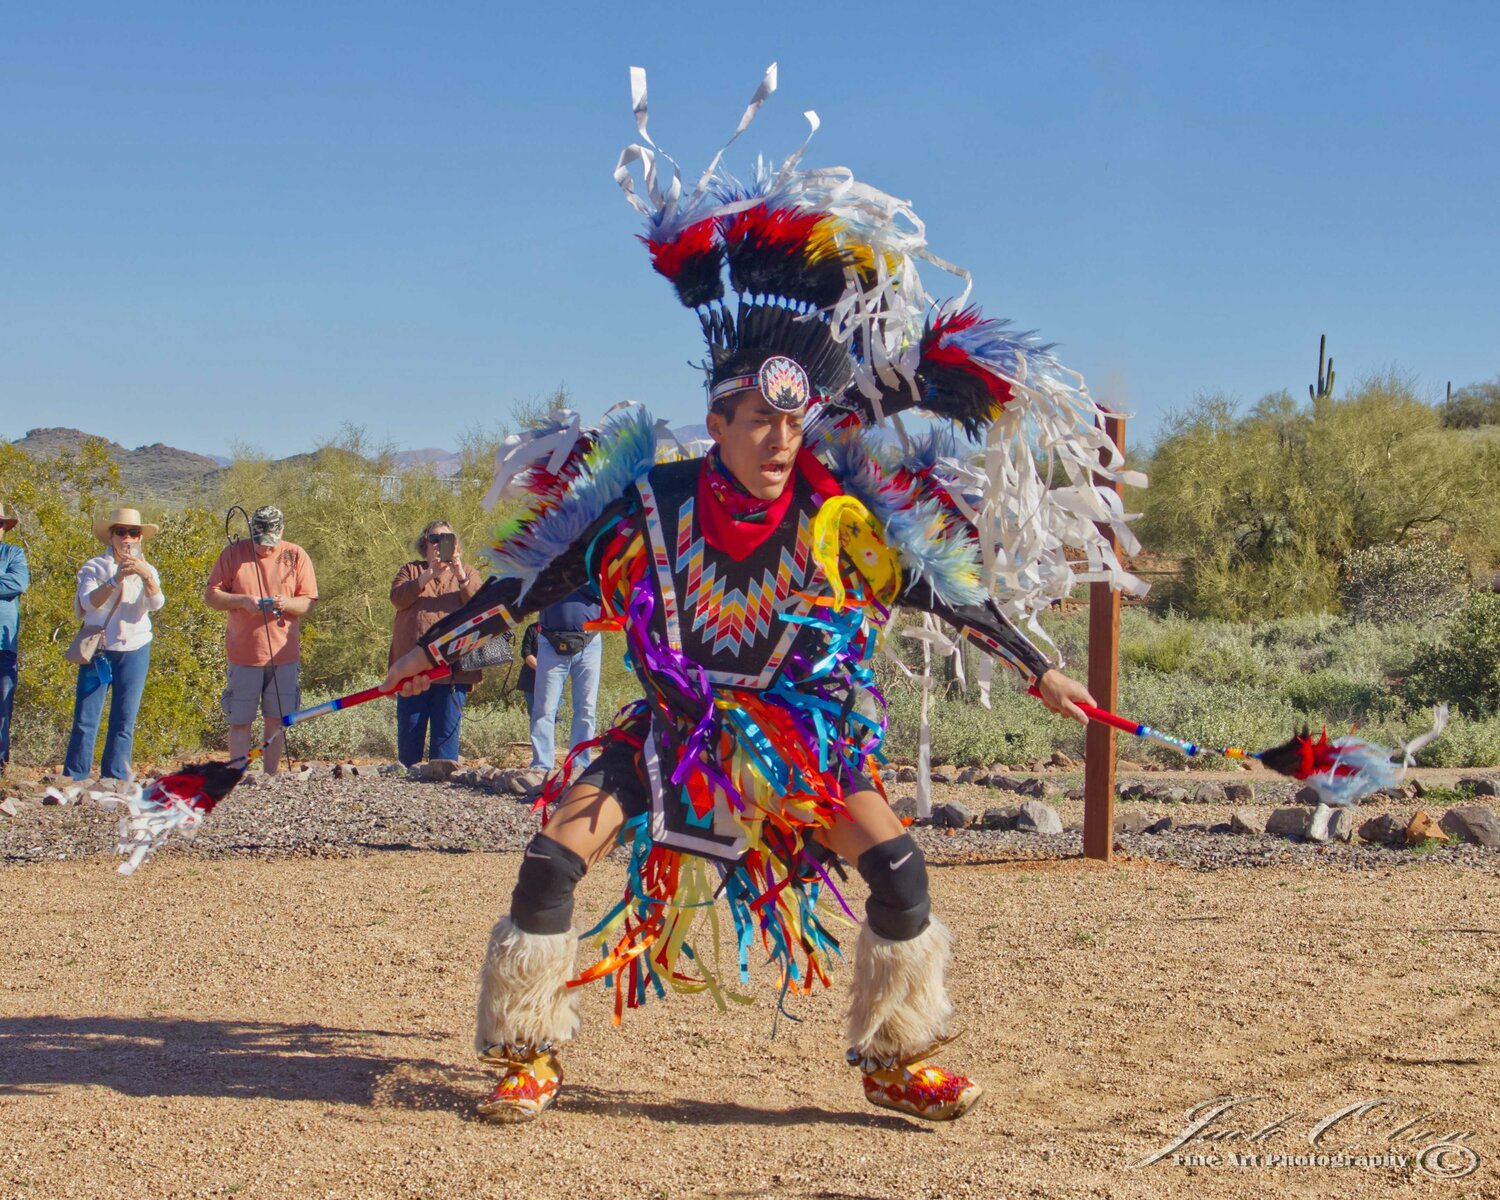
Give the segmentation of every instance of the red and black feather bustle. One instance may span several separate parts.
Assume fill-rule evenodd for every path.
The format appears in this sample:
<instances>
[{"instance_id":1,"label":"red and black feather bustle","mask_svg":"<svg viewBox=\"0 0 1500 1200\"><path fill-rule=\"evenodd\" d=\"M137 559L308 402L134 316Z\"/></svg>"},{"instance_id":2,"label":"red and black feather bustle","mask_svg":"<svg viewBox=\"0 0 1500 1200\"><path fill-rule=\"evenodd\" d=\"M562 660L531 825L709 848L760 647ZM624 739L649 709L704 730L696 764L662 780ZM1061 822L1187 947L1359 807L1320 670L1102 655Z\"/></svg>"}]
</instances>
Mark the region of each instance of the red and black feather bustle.
<instances>
[{"instance_id":1,"label":"red and black feather bustle","mask_svg":"<svg viewBox=\"0 0 1500 1200\"><path fill-rule=\"evenodd\" d=\"M654 268L672 283L681 303L690 308L699 308L722 298L724 294L722 275L725 253L718 218L708 218L688 226L673 238L660 241L645 237L640 238L647 245Z\"/></svg>"},{"instance_id":2,"label":"red and black feather bustle","mask_svg":"<svg viewBox=\"0 0 1500 1200\"><path fill-rule=\"evenodd\" d=\"M205 813L210 812L242 779L246 770L245 766L237 767L225 762L209 761L184 765L179 770L154 781L146 793L146 799L165 802L168 797L179 800Z\"/></svg>"},{"instance_id":3,"label":"red and black feather bustle","mask_svg":"<svg viewBox=\"0 0 1500 1200\"><path fill-rule=\"evenodd\" d=\"M827 223L833 220L825 215L796 208L775 208L761 204L723 219L723 238L732 287L742 295L782 297L819 309L829 308L841 298L846 286L845 269L853 260L839 249Z\"/></svg>"},{"instance_id":4,"label":"red and black feather bustle","mask_svg":"<svg viewBox=\"0 0 1500 1200\"><path fill-rule=\"evenodd\" d=\"M1260 753L1256 756L1263 765L1283 775L1303 781L1318 775L1330 774L1334 776L1355 774L1357 769L1340 759L1339 748L1329 741L1326 727L1316 739L1305 726L1302 731L1283 743Z\"/></svg>"}]
</instances>

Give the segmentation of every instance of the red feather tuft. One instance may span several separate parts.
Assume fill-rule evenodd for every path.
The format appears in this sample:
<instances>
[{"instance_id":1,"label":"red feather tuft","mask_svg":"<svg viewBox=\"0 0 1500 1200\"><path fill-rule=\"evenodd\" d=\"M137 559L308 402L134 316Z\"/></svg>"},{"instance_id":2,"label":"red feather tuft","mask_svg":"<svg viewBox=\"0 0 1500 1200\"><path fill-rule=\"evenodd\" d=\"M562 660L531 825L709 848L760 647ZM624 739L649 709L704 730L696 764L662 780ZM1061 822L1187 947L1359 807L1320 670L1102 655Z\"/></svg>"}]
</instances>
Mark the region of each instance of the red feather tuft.
<instances>
[{"instance_id":1,"label":"red feather tuft","mask_svg":"<svg viewBox=\"0 0 1500 1200\"><path fill-rule=\"evenodd\" d=\"M690 261L715 252L718 247L718 220L710 218L689 226L670 241L656 241L642 237L648 247L654 269L670 280L676 281Z\"/></svg>"},{"instance_id":2,"label":"red feather tuft","mask_svg":"<svg viewBox=\"0 0 1500 1200\"><path fill-rule=\"evenodd\" d=\"M981 383L994 404L996 416L1014 397L1014 392L1007 382L978 362L962 347L949 340L953 335L973 329L987 323L977 308L971 306L955 313L939 317L925 333L921 348L921 368L934 368L960 371Z\"/></svg>"}]
</instances>

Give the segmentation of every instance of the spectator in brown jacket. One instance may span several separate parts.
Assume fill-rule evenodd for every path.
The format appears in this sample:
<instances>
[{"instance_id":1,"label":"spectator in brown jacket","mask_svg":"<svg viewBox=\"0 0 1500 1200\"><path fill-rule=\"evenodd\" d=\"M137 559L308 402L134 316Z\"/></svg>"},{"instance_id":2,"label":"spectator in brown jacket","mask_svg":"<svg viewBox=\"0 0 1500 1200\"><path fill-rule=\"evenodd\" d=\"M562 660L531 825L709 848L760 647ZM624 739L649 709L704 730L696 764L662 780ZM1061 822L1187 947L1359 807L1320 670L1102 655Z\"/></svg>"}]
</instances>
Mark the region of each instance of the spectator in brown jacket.
<instances>
[{"instance_id":1,"label":"spectator in brown jacket","mask_svg":"<svg viewBox=\"0 0 1500 1200\"><path fill-rule=\"evenodd\" d=\"M428 524L417 541L416 550L420 558L402 566L392 584L390 598L396 611L389 657L391 663L414 648L430 626L462 607L479 589L483 581L480 573L463 564L461 545L449 522L435 521ZM402 764L409 767L422 760L425 743L429 758L458 760L460 725L468 691L480 678L479 671L457 671L448 679L418 696L397 697L398 757Z\"/></svg>"}]
</instances>

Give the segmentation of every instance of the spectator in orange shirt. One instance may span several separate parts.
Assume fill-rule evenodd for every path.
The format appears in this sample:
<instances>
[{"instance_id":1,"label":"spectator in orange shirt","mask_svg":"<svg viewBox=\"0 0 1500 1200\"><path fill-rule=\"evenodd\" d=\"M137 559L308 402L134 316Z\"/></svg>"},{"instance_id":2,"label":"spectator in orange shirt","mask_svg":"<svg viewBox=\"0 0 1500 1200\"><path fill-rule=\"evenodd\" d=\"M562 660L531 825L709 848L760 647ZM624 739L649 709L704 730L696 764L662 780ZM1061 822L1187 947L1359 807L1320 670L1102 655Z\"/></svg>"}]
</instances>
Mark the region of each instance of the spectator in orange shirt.
<instances>
[{"instance_id":1,"label":"spectator in orange shirt","mask_svg":"<svg viewBox=\"0 0 1500 1200\"><path fill-rule=\"evenodd\" d=\"M203 595L208 607L228 613L226 640L228 679L221 700L229 726L230 760L243 759L249 752L254 719L260 711L267 737L281 726L281 716L299 707L300 621L317 599L317 584L311 560L302 548L283 539L284 520L279 508L267 506L257 509L250 519L251 539L234 542L219 555ZM283 738L276 738L265 750L263 764L266 775L278 773L283 750Z\"/></svg>"}]
</instances>

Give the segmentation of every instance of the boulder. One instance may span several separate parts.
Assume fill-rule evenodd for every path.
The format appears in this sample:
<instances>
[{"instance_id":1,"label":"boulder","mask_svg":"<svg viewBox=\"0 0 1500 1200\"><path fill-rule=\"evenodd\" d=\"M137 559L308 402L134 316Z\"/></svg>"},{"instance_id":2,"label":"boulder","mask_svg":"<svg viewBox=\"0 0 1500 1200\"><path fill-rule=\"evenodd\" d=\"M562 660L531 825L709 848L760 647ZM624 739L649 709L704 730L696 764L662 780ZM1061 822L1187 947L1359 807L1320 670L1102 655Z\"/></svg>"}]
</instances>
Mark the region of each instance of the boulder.
<instances>
[{"instance_id":1,"label":"boulder","mask_svg":"<svg viewBox=\"0 0 1500 1200\"><path fill-rule=\"evenodd\" d=\"M1405 832L1405 840L1408 845L1415 845L1430 840L1448 841L1449 837L1435 820L1424 810L1418 810L1407 825Z\"/></svg>"},{"instance_id":2,"label":"boulder","mask_svg":"<svg viewBox=\"0 0 1500 1200\"><path fill-rule=\"evenodd\" d=\"M1147 827L1143 832L1149 835L1160 835L1172 831L1175 826L1172 816L1164 816Z\"/></svg>"},{"instance_id":3,"label":"boulder","mask_svg":"<svg viewBox=\"0 0 1500 1200\"><path fill-rule=\"evenodd\" d=\"M1487 777L1463 777L1458 782L1458 789L1467 790L1474 796L1496 797L1500 792L1495 779Z\"/></svg>"},{"instance_id":4,"label":"boulder","mask_svg":"<svg viewBox=\"0 0 1500 1200\"><path fill-rule=\"evenodd\" d=\"M1425 798L1428 790L1420 780L1413 779L1402 792L1408 792L1411 797L1417 799Z\"/></svg>"},{"instance_id":5,"label":"boulder","mask_svg":"<svg viewBox=\"0 0 1500 1200\"><path fill-rule=\"evenodd\" d=\"M1223 789L1226 802L1241 805L1254 804L1256 797L1255 786L1251 783L1242 783L1236 782L1224 785Z\"/></svg>"},{"instance_id":6,"label":"boulder","mask_svg":"<svg viewBox=\"0 0 1500 1200\"><path fill-rule=\"evenodd\" d=\"M890 806L893 813L899 818L907 818L916 819L917 813L916 800L914 796L903 796L892 802Z\"/></svg>"},{"instance_id":7,"label":"boulder","mask_svg":"<svg viewBox=\"0 0 1500 1200\"><path fill-rule=\"evenodd\" d=\"M1037 799L1028 799L1020 805L1015 828L1019 831L1041 834L1055 834L1063 832L1063 826L1059 815L1055 809Z\"/></svg>"},{"instance_id":8,"label":"boulder","mask_svg":"<svg viewBox=\"0 0 1500 1200\"><path fill-rule=\"evenodd\" d=\"M979 768L970 766L962 769L956 776L956 783L963 785L972 784L976 782L980 779L981 773Z\"/></svg>"},{"instance_id":9,"label":"boulder","mask_svg":"<svg viewBox=\"0 0 1500 1200\"><path fill-rule=\"evenodd\" d=\"M985 810L981 819L981 827L986 830L1006 831L1015 829L1020 812L1019 806L992 807Z\"/></svg>"},{"instance_id":10,"label":"boulder","mask_svg":"<svg viewBox=\"0 0 1500 1200\"><path fill-rule=\"evenodd\" d=\"M404 766L398 762L382 764L378 769L378 774L386 776L396 776L402 774L405 770Z\"/></svg>"},{"instance_id":11,"label":"boulder","mask_svg":"<svg viewBox=\"0 0 1500 1200\"><path fill-rule=\"evenodd\" d=\"M1386 845L1398 844L1404 841L1404 824L1397 817L1390 813L1385 813L1361 823L1358 829L1358 835L1363 841Z\"/></svg>"},{"instance_id":12,"label":"boulder","mask_svg":"<svg viewBox=\"0 0 1500 1200\"><path fill-rule=\"evenodd\" d=\"M1086 797L1086 793L1084 787L1074 787L1068 789L1064 792L1064 796L1068 801L1080 802L1084 801Z\"/></svg>"},{"instance_id":13,"label":"boulder","mask_svg":"<svg viewBox=\"0 0 1500 1200\"><path fill-rule=\"evenodd\" d=\"M0 801L0 813L10 817L15 817L19 814L19 809L14 799L7 797Z\"/></svg>"},{"instance_id":14,"label":"boulder","mask_svg":"<svg viewBox=\"0 0 1500 1200\"><path fill-rule=\"evenodd\" d=\"M1184 787L1172 785L1158 785L1147 790L1147 794L1155 797L1165 803L1185 803L1189 798L1189 791Z\"/></svg>"},{"instance_id":15,"label":"boulder","mask_svg":"<svg viewBox=\"0 0 1500 1200\"><path fill-rule=\"evenodd\" d=\"M1008 764L998 761L990 764L988 770L991 775L999 774L1002 775L1006 774L1010 769Z\"/></svg>"},{"instance_id":16,"label":"boulder","mask_svg":"<svg viewBox=\"0 0 1500 1200\"><path fill-rule=\"evenodd\" d=\"M1071 757L1061 750L1058 750L1053 752L1048 761L1051 766L1064 769L1074 769L1077 765Z\"/></svg>"},{"instance_id":17,"label":"boulder","mask_svg":"<svg viewBox=\"0 0 1500 1200\"><path fill-rule=\"evenodd\" d=\"M1145 785L1138 782L1133 782L1117 789L1117 795L1120 800L1125 801L1137 800L1147 795L1147 789Z\"/></svg>"},{"instance_id":18,"label":"boulder","mask_svg":"<svg viewBox=\"0 0 1500 1200\"><path fill-rule=\"evenodd\" d=\"M1114 835L1129 834L1139 834L1144 832L1154 823L1154 818L1142 810L1138 809L1127 809L1116 814L1113 824L1113 831Z\"/></svg>"},{"instance_id":19,"label":"boulder","mask_svg":"<svg viewBox=\"0 0 1500 1200\"><path fill-rule=\"evenodd\" d=\"M1227 802L1227 794L1225 788L1216 782L1206 781L1198 784L1193 791L1192 796L1193 802L1208 804L1222 804Z\"/></svg>"},{"instance_id":20,"label":"boulder","mask_svg":"<svg viewBox=\"0 0 1500 1200\"><path fill-rule=\"evenodd\" d=\"M427 761L428 778L434 781L443 782L447 781L458 767L457 761L448 759L435 759Z\"/></svg>"},{"instance_id":21,"label":"boulder","mask_svg":"<svg viewBox=\"0 0 1500 1200\"><path fill-rule=\"evenodd\" d=\"M1003 772L990 775L988 782L990 787L1004 791L1019 794L1023 781Z\"/></svg>"},{"instance_id":22,"label":"boulder","mask_svg":"<svg viewBox=\"0 0 1500 1200\"><path fill-rule=\"evenodd\" d=\"M1352 843L1355 832L1355 815L1352 809L1345 807L1337 807L1328 823L1328 832L1330 840L1342 843Z\"/></svg>"},{"instance_id":23,"label":"boulder","mask_svg":"<svg viewBox=\"0 0 1500 1200\"><path fill-rule=\"evenodd\" d=\"M1281 807L1272 811L1265 821L1265 832L1269 835L1292 839L1300 839L1306 836L1312 817L1312 809L1302 806L1294 805Z\"/></svg>"},{"instance_id":24,"label":"boulder","mask_svg":"<svg viewBox=\"0 0 1500 1200\"><path fill-rule=\"evenodd\" d=\"M1321 796L1316 788L1309 786L1304 786L1297 791L1292 800L1293 804L1305 805L1314 807L1323 802Z\"/></svg>"},{"instance_id":25,"label":"boulder","mask_svg":"<svg viewBox=\"0 0 1500 1200\"><path fill-rule=\"evenodd\" d=\"M1241 807L1234 810L1230 818L1230 824L1236 832L1253 836L1260 836L1266 833L1267 819L1256 810L1245 807Z\"/></svg>"},{"instance_id":26,"label":"boulder","mask_svg":"<svg viewBox=\"0 0 1500 1200\"><path fill-rule=\"evenodd\" d=\"M1018 783L1015 790L1020 795L1037 799L1046 799L1060 794L1060 789L1052 782L1042 779L1028 779Z\"/></svg>"},{"instance_id":27,"label":"boulder","mask_svg":"<svg viewBox=\"0 0 1500 1200\"><path fill-rule=\"evenodd\" d=\"M905 783L913 783L917 782L919 775L917 768L909 765L903 765L897 768L896 777L898 782Z\"/></svg>"},{"instance_id":28,"label":"boulder","mask_svg":"<svg viewBox=\"0 0 1500 1200\"><path fill-rule=\"evenodd\" d=\"M958 803L947 803L933 807L933 824L939 828L956 829L966 829L972 820L972 814L966 806Z\"/></svg>"},{"instance_id":29,"label":"boulder","mask_svg":"<svg viewBox=\"0 0 1500 1200\"><path fill-rule=\"evenodd\" d=\"M934 768L930 772L930 779L932 783L951 784L954 782L954 775L952 771L945 767Z\"/></svg>"},{"instance_id":30,"label":"boulder","mask_svg":"<svg viewBox=\"0 0 1500 1200\"><path fill-rule=\"evenodd\" d=\"M1327 843L1330 839L1329 827L1335 810L1325 803L1320 803L1314 808L1310 818L1305 836L1308 841L1319 843Z\"/></svg>"},{"instance_id":31,"label":"boulder","mask_svg":"<svg viewBox=\"0 0 1500 1200\"><path fill-rule=\"evenodd\" d=\"M1500 848L1500 821L1490 807L1479 805L1466 805L1452 808L1445 813L1439 823L1441 829L1453 837L1469 843L1492 849Z\"/></svg>"}]
</instances>

